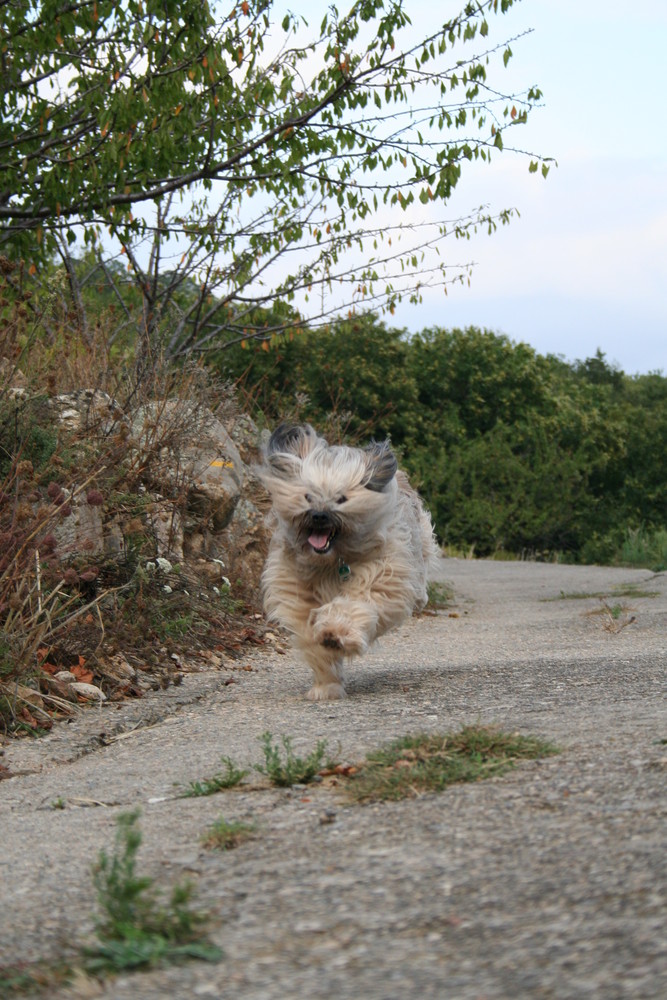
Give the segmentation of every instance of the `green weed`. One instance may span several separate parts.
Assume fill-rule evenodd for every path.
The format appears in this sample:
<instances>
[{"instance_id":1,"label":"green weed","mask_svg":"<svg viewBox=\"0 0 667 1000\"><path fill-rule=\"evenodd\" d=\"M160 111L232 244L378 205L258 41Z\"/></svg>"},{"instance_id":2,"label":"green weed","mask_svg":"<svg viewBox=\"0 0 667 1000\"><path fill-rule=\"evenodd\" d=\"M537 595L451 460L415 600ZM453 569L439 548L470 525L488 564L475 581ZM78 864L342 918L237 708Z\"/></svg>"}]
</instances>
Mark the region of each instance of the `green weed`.
<instances>
[{"instance_id":1,"label":"green weed","mask_svg":"<svg viewBox=\"0 0 667 1000\"><path fill-rule=\"evenodd\" d=\"M204 780L191 782L181 797L196 797L212 795L220 791L237 786L249 774L248 770L239 769L230 758L226 756L222 758L225 769L224 773L218 773Z\"/></svg>"},{"instance_id":2,"label":"green weed","mask_svg":"<svg viewBox=\"0 0 667 1000\"><path fill-rule=\"evenodd\" d=\"M141 967L178 962L189 958L216 961L222 956L220 950L202 938L202 926L207 918L191 909L192 885L185 883L175 885L166 906L161 903L150 878L138 875L136 868L137 854L142 838L137 824L139 813L135 811L119 815L114 849L111 855L102 850L93 873L101 914L97 922L98 944L85 950L87 971L94 973L119 971Z\"/></svg>"},{"instance_id":3,"label":"green weed","mask_svg":"<svg viewBox=\"0 0 667 1000\"><path fill-rule=\"evenodd\" d=\"M611 592L607 591L577 591L569 592L561 591L558 597L544 599L545 603L557 600L583 600L598 599L602 600L608 597L621 598L621 597L638 598L655 598L659 596L659 592L644 589L640 584L631 583L627 584L623 584L613 588Z\"/></svg>"},{"instance_id":4,"label":"green weed","mask_svg":"<svg viewBox=\"0 0 667 1000\"><path fill-rule=\"evenodd\" d=\"M426 607L427 610L437 610L446 608L451 606L454 598L454 589L452 585L444 582L430 582L427 587L427 591L428 599Z\"/></svg>"},{"instance_id":5,"label":"green weed","mask_svg":"<svg viewBox=\"0 0 667 1000\"><path fill-rule=\"evenodd\" d=\"M62 962L53 963L41 962L23 963L12 966L0 966L0 997L5 998L24 996L54 996L57 990L67 985L72 978L73 970L70 966Z\"/></svg>"},{"instance_id":6,"label":"green weed","mask_svg":"<svg viewBox=\"0 0 667 1000\"><path fill-rule=\"evenodd\" d=\"M661 572L667 570L667 529L659 529L652 531L642 529L628 530L617 556L617 560L620 565L636 567L646 567L656 572Z\"/></svg>"},{"instance_id":7,"label":"green weed","mask_svg":"<svg viewBox=\"0 0 667 1000\"><path fill-rule=\"evenodd\" d=\"M634 610L624 604L618 603L611 605L603 598L601 598L601 608L587 612L590 616L601 615L604 617L603 626L606 630L614 633L618 633L624 628L636 622L636 616L629 613Z\"/></svg>"},{"instance_id":8,"label":"green weed","mask_svg":"<svg viewBox=\"0 0 667 1000\"><path fill-rule=\"evenodd\" d=\"M204 847L220 850L229 850L235 848L253 836L257 826L239 821L230 821L220 818L207 830L202 840Z\"/></svg>"},{"instance_id":9,"label":"green weed","mask_svg":"<svg viewBox=\"0 0 667 1000\"><path fill-rule=\"evenodd\" d=\"M521 759L533 759L556 753L556 747L538 738L506 733L493 728L477 726L469 726L456 733L440 734L421 734L403 737L368 755L367 759L352 776L348 788L349 795L357 802L396 800L431 792L439 792L452 783L475 781L497 775L512 767Z\"/></svg>"},{"instance_id":10,"label":"green weed","mask_svg":"<svg viewBox=\"0 0 667 1000\"><path fill-rule=\"evenodd\" d=\"M151 617L151 624L158 639L163 642L169 639L178 639L192 633L196 615L190 611L184 614L180 613L170 616L169 608L156 602L156 608L154 613Z\"/></svg>"},{"instance_id":11,"label":"green weed","mask_svg":"<svg viewBox=\"0 0 667 1000\"><path fill-rule=\"evenodd\" d=\"M264 758L264 764L254 766L255 770L269 778L273 784L283 787L311 782L330 761L325 762L326 740L318 741L316 747L305 759L295 756L292 749L292 741L290 737L281 736L282 752L279 745L273 743L273 735L267 731L260 737Z\"/></svg>"}]
</instances>

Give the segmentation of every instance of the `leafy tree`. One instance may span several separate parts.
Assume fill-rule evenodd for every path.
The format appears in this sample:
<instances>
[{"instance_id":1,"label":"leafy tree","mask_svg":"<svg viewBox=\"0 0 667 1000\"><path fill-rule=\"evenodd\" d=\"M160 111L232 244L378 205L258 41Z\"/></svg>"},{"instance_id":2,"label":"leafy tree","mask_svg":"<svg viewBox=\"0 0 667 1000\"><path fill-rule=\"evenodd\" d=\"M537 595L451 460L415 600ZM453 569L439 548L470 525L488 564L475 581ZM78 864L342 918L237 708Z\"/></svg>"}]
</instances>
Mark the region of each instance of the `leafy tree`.
<instances>
[{"instance_id":1,"label":"leafy tree","mask_svg":"<svg viewBox=\"0 0 667 1000\"><path fill-rule=\"evenodd\" d=\"M389 328L372 312L339 321L319 331L307 330L298 334L290 333L276 340L270 351L267 342L246 344L246 349L237 346L223 352L218 361L224 373L238 380L266 419L274 422L287 416L310 421L325 430L333 440L344 437L352 440L390 437L395 446L401 446L415 437L418 404L416 386L408 368L409 346L401 330Z\"/></svg>"},{"instance_id":2,"label":"leafy tree","mask_svg":"<svg viewBox=\"0 0 667 1000\"><path fill-rule=\"evenodd\" d=\"M441 214L467 163L500 153L541 95L536 87L505 95L494 75L512 56L511 42L494 34L495 21L515 0L476 0L437 26L416 32L398 0L357 0L345 16L330 6L316 31L289 13L278 27L271 0L243 0L226 13L205 0L84 0L66 5L52 0L18 0L0 5L1 115L0 126L0 250L37 273L51 254L61 255L75 299L80 273L69 258L78 236L91 251L90 267L109 278L109 255L122 262L141 296L141 352L149 358L159 339L170 356L252 337L269 338L286 327L256 325L257 311L277 301L291 302L322 323L334 308L333 289L342 289L337 303L344 311L361 303L389 309L404 295L417 302L425 285L462 279L467 271L449 270L433 253L446 237L466 238L480 226L491 231L513 213L476 211L451 223ZM529 170L548 172L547 162L533 157ZM124 309L126 285L112 284Z\"/></svg>"},{"instance_id":3,"label":"leafy tree","mask_svg":"<svg viewBox=\"0 0 667 1000\"><path fill-rule=\"evenodd\" d=\"M449 415L449 422L456 425L458 435L473 437L488 432L500 421L510 426L534 410L546 407L550 392L548 365L529 345L512 343L507 337L473 327L462 330L427 329L413 338L410 354L410 367L417 382L420 402L430 414L443 407ZM423 433L428 436L428 426Z\"/></svg>"},{"instance_id":4,"label":"leafy tree","mask_svg":"<svg viewBox=\"0 0 667 1000\"><path fill-rule=\"evenodd\" d=\"M558 550L575 551L581 541L582 523L587 516L590 503L584 466L577 454L571 454L550 436L547 423L536 414L531 422L510 427L499 422L486 434L463 440L434 454L420 450L410 454L409 465L415 464L423 483L422 490L432 511L439 533L446 543L462 547L473 547L477 555L484 556L499 550L520 553L543 554Z\"/></svg>"},{"instance_id":5,"label":"leafy tree","mask_svg":"<svg viewBox=\"0 0 667 1000\"><path fill-rule=\"evenodd\" d=\"M272 423L286 416L309 420L326 432L363 440L388 435L401 451L401 460L427 502L442 540L485 556L499 550L537 554L559 551L592 561L612 559L629 531L661 531L665 526L667 479L663 457L667 448L667 380L659 373L631 378L606 364L602 356L571 364L558 357L539 355L530 347L484 329L430 329L413 336L386 326L377 316L366 314L333 324L330 330L286 335L269 348L268 343L239 345L222 353L218 360L227 374L239 380L264 417Z\"/></svg>"},{"instance_id":6,"label":"leafy tree","mask_svg":"<svg viewBox=\"0 0 667 1000\"><path fill-rule=\"evenodd\" d=\"M624 374L617 368L608 364L605 358L605 354L598 348L594 357L588 358L584 361L578 361L574 363L574 371L582 378L592 384L605 385L611 385L618 389L622 387L624 380Z\"/></svg>"}]
</instances>

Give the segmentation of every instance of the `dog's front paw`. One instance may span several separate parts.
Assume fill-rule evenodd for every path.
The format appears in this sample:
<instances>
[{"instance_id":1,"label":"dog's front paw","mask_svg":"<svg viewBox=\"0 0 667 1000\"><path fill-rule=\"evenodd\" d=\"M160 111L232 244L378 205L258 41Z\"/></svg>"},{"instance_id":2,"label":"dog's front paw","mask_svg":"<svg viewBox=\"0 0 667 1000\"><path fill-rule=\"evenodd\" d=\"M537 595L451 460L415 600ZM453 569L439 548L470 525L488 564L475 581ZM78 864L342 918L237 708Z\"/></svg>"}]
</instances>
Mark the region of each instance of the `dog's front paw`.
<instances>
[{"instance_id":1,"label":"dog's front paw","mask_svg":"<svg viewBox=\"0 0 667 1000\"><path fill-rule=\"evenodd\" d=\"M364 654L368 647L368 642L360 630L340 624L334 627L325 625L316 630L315 637L319 644L330 649L339 650L346 657Z\"/></svg>"},{"instance_id":2,"label":"dog's front paw","mask_svg":"<svg viewBox=\"0 0 667 1000\"><path fill-rule=\"evenodd\" d=\"M312 639L315 644L326 649L338 651L345 658L364 654L375 637L377 622L377 611L370 602L354 601L337 599L312 611L308 623L312 631Z\"/></svg>"},{"instance_id":3,"label":"dog's front paw","mask_svg":"<svg viewBox=\"0 0 667 1000\"><path fill-rule=\"evenodd\" d=\"M330 631L324 631L321 635L319 641L321 645L328 648L342 650L343 645L339 637Z\"/></svg>"},{"instance_id":4,"label":"dog's front paw","mask_svg":"<svg viewBox=\"0 0 667 1000\"><path fill-rule=\"evenodd\" d=\"M315 702L330 701L343 699L347 696L343 685L339 683L325 683L321 684L314 684L306 695L308 699Z\"/></svg>"}]
</instances>

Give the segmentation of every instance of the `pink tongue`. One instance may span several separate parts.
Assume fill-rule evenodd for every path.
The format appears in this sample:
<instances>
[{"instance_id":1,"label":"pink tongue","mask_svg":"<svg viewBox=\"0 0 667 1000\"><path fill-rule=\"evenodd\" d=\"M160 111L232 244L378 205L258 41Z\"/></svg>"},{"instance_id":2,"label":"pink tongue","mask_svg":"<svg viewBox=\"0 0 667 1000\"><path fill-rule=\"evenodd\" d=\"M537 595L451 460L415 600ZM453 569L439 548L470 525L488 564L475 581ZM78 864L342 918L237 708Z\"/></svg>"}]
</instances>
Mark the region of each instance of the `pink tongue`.
<instances>
[{"instance_id":1,"label":"pink tongue","mask_svg":"<svg viewBox=\"0 0 667 1000\"><path fill-rule=\"evenodd\" d=\"M329 534L317 534L313 533L308 539L309 544L316 550L320 550L326 547L329 540Z\"/></svg>"}]
</instances>

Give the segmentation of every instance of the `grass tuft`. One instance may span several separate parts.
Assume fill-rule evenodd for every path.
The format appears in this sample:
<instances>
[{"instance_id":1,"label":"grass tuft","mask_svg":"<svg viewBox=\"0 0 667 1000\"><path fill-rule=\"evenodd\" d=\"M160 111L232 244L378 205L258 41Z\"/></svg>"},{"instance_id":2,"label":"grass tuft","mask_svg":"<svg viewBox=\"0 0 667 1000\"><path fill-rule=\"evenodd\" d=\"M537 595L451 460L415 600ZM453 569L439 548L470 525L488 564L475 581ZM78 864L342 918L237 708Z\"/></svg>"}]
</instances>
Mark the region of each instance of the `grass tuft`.
<instances>
[{"instance_id":1,"label":"grass tuft","mask_svg":"<svg viewBox=\"0 0 667 1000\"><path fill-rule=\"evenodd\" d=\"M655 572L664 572L667 568L667 529L648 530L643 529L628 530L617 555L617 561L623 566L646 567L651 569Z\"/></svg>"},{"instance_id":2,"label":"grass tuft","mask_svg":"<svg viewBox=\"0 0 667 1000\"><path fill-rule=\"evenodd\" d=\"M246 770L239 769L230 758L225 756L221 759L225 768L224 773L217 773L210 778L191 782L181 797L198 797L211 795L223 790L238 786L250 772Z\"/></svg>"},{"instance_id":3,"label":"grass tuft","mask_svg":"<svg viewBox=\"0 0 667 1000\"><path fill-rule=\"evenodd\" d=\"M221 950L202 938L202 926L207 919L190 907L193 890L189 883L178 884L173 889L167 906L162 904L153 888L153 880L137 874L136 867L137 854L142 838L137 824L139 813L135 811L119 815L114 850L110 856L103 850L94 871L94 879L101 914L97 922L98 944L85 950L87 971L96 974L184 961L188 958L215 961L221 957Z\"/></svg>"},{"instance_id":4,"label":"grass tuft","mask_svg":"<svg viewBox=\"0 0 667 1000\"><path fill-rule=\"evenodd\" d=\"M562 600L584 600L627 597L636 599L645 598L655 598L659 596L659 591L650 590L646 590L642 585L634 583L628 583L612 588L611 592L607 591L577 591L567 592L561 590L558 597L542 599L546 603Z\"/></svg>"},{"instance_id":5,"label":"grass tuft","mask_svg":"<svg viewBox=\"0 0 667 1000\"><path fill-rule=\"evenodd\" d=\"M420 734L401 738L370 754L351 779L348 788L349 795L357 802L398 800L423 794L441 791L450 784L467 781L475 781L497 775L511 768L521 759L534 759L559 752L556 747L538 738L512 733L505 733L492 727L468 726L458 732L446 734Z\"/></svg>"},{"instance_id":6,"label":"grass tuft","mask_svg":"<svg viewBox=\"0 0 667 1000\"><path fill-rule=\"evenodd\" d=\"M294 756L291 737L281 736L282 752L279 744L273 742L273 735L267 731L260 737L264 758L264 764L254 765L255 770L268 778L274 785L286 787L296 784L303 784L312 781L326 765L331 765L332 761L325 761L325 755L327 744L326 740L318 741L314 750L305 758Z\"/></svg>"},{"instance_id":7,"label":"grass tuft","mask_svg":"<svg viewBox=\"0 0 667 1000\"><path fill-rule=\"evenodd\" d=\"M22 963L11 966L0 966L0 997L5 998L28 996L42 996L51 997L55 995L56 991L68 985L71 981L74 973L72 967L63 962L54 963L40 962Z\"/></svg>"},{"instance_id":8,"label":"grass tuft","mask_svg":"<svg viewBox=\"0 0 667 1000\"><path fill-rule=\"evenodd\" d=\"M253 837L256 831L256 825L237 821L230 821L220 818L209 827L202 839L203 847L220 850L232 850Z\"/></svg>"}]
</instances>

